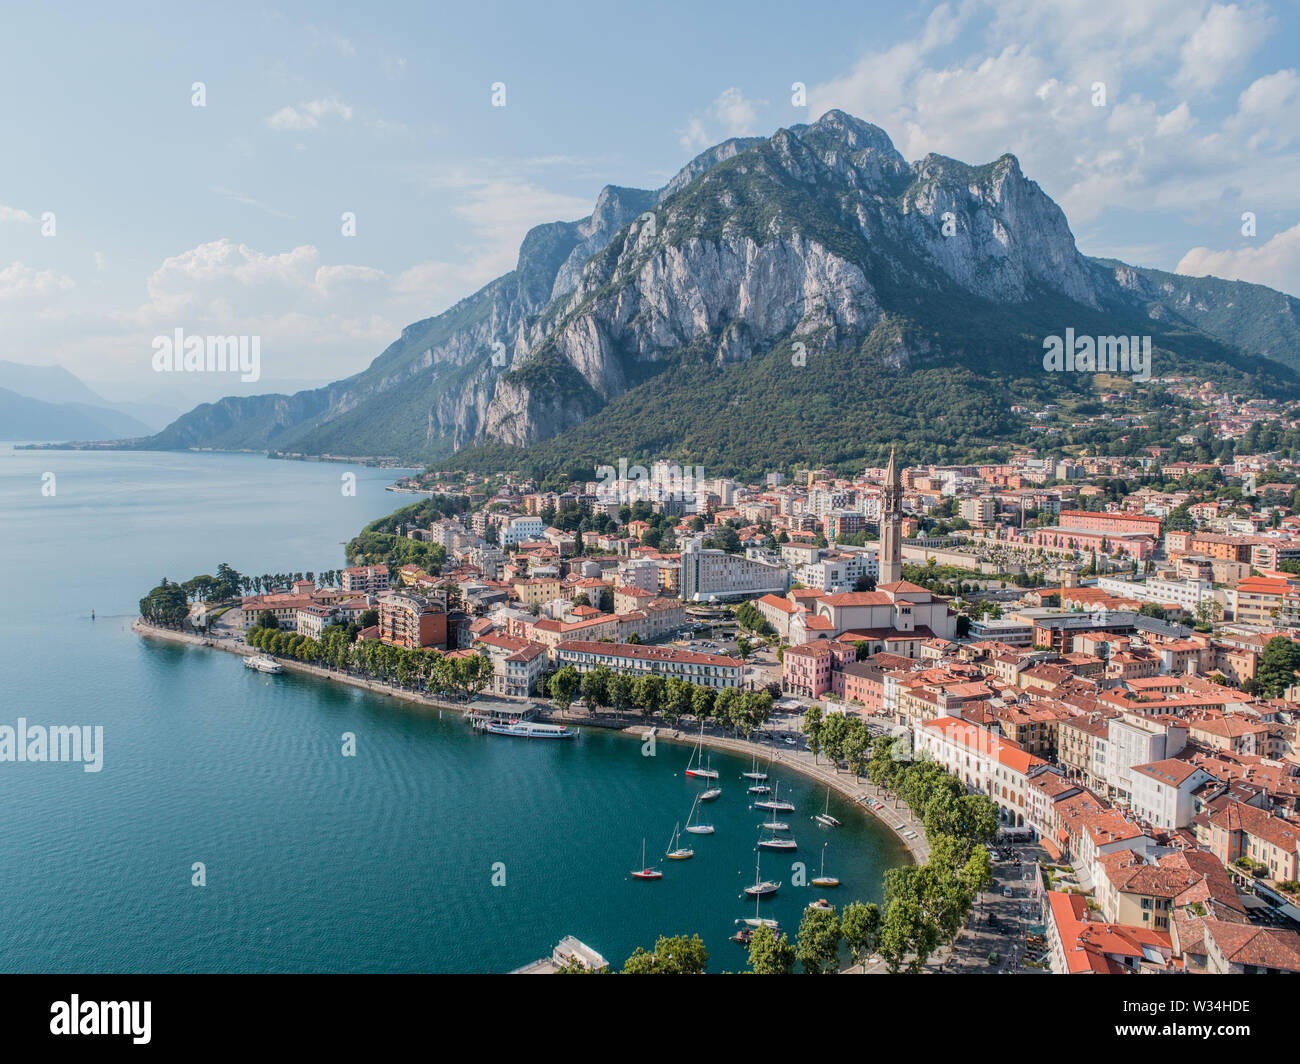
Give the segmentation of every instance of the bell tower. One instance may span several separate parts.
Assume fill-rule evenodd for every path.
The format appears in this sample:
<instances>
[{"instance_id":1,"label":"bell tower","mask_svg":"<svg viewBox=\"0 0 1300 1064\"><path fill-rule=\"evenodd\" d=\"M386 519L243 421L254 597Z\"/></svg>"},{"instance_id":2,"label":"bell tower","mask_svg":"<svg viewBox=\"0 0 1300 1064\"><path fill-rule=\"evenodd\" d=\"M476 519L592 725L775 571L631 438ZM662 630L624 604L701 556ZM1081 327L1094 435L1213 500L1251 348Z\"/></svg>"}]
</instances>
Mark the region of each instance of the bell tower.
<instances>
[{"instance_id":1,"label":"bell tower","mask_svg":"<svg viewBox=\"0 0 1300 1064\"><path fill-rule=\"evenodd\" d=\"M886 472L881 511L881 544L878 586L898 582L901 578L901 540L902 500L903 492L900 473L897 466L895 450L891 448L891 455Z\"/></svg>"}]
</instances>

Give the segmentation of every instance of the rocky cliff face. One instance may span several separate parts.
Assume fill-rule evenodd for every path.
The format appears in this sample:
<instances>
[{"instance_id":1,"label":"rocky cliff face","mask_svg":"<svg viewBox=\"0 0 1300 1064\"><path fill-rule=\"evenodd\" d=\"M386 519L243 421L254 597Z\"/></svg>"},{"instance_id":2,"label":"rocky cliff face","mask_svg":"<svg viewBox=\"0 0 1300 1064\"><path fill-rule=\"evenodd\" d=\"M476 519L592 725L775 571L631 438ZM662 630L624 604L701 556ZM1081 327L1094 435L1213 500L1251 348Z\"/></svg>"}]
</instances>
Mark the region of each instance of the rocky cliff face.
<instances>
[{"instance_id":1,"label":"rocky cliff face","mask_svg":"<svg viewBox=\"0 0 1300 1064\"><path fill-rule=\"evenodd\" d=\"M1295 299L1254 286L1203 282L1082 257L1061 211L1009 154L978 168L935 154L908 165L880 128L833 110L813 124L779 131L770 138L734 139L703 152L658 192L607 186L587 219L537 226L524 240L516 269L435 318L413 324L361 374L310 393L228 400L198 408L146 443L151 446L257 447L311 454L433 456L481 439L525 447L579 425L673 358L722 367L755 358L784 342L851 356L890 315L913 315L924 300L970 298L1011 310L1045 294L1095 312L1119 307L1182 322L1244 350L1300 366L1300 330ZM900 334L895 344L876 345L891 364L906 364L913 350Z\"/></svg>"}]
</instances>

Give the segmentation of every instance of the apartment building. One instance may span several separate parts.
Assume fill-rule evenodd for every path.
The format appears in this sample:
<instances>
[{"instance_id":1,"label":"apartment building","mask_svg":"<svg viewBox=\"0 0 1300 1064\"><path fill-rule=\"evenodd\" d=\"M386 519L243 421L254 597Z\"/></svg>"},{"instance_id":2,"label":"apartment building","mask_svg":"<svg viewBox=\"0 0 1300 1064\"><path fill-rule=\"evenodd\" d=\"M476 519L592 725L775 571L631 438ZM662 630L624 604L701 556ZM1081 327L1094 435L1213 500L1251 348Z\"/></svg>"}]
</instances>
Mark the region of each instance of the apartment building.
<instances>
[{"instance_id":1,"label":"apartment building","mask_svg":"<svg viewBox=\"0 0 1300 1064\"><path fill-rule=\"evenodd\" d=\"M674 677L694 684L716 688L739 687L743 684L743 665L736 660L718 655L703 654L675 648L616 643L606 643L571 640L557 644L554 654L556 664L561 667L570 663L582 673L602 665L614 671L634 676L654 674L667 678Z\"/></svg>"}]
</instances>

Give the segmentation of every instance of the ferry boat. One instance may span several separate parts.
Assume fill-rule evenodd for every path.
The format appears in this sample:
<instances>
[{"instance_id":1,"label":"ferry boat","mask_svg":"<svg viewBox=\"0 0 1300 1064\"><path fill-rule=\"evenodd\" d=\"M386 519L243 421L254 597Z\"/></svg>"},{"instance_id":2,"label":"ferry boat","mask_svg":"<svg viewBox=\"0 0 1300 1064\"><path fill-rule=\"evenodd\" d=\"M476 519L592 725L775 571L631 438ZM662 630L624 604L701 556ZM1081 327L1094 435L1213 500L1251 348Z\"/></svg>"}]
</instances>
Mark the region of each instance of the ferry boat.
<instances>
[{"instance_id":1,"label":"ferry boat","mask_svg":"<svg viewBox=\"0 0 1300 1064\"><path fill-rule=\"evenodd\" d=\"M243 658L243 662L246 668L269 674L279 674L283 672L283 666L279 663L268 657L261 655L256 655Z\"/></svg>"},{"instance_id":2,"label":"ferry boat","mask_svg":"<svg viewBox=\"0 0 1300 1064\"><path fill-rule=\"evenodd\" d=\"M482 731L492 734L531 738L568 739L576 737L577 731L566 726L525 720L503 722L489 721L484 724Z\"/></svg>"},{"instance_id":3,"label":"ferry boat","mask_svg":"<svg viewBox=\"0 0 1300 1064\"><path fill-rule=\"evenodd\" d=\"M488 703L475 708L471 714L471 725L477 731L488 734L544 739L570 739L578 736L578 730L564 725L545 723L537 719L537 708L531 705L522 706L505 703Z\"/></svg>"}]
</instances>

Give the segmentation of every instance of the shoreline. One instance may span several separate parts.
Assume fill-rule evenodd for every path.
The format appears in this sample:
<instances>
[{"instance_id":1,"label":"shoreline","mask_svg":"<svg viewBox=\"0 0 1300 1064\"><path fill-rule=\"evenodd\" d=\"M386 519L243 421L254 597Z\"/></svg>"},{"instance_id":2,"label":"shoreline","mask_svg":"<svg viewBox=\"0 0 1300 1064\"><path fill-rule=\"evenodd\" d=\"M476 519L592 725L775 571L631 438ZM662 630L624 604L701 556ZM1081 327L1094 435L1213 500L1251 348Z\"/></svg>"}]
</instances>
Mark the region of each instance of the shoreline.
<instances>
[{"instance_id":1,"label":"shoreline","mask_svg":"<svg viewBox=\"0 0 1300 1064\"><path fill-rule=\"evenodd\" d=\"M861 812L888 828L916 864L927 862L930 848L924 830L904 802L876 811L857 799L866 795L884 800L882 790L869 781L838 770L830 762L815 761L809 751L801 749L782 749L754 741L711 733L704 731L704 745L734 754L771 760L772 765L780 765L832 789ZM348 685L399 700L424 710L452 710L463 715L468 707L463 703L450 702L412 691L393 688L383 683L288 659L275 658L288 671ZM547 714L551 721L594 728L644 741L650 728L655 728L656 740L690 745L699 741L700 734L690 735L685 729L647 723L639 718L625 718L606 715L582 715L554 710ZM130 627L139 636L230 653L240 657L259 652L245 644L148 625L136 616ZM904 837L904 829L917 833L915 840ZM499 695L501 701L514 701Z\"/></svg>"}]
</instances>

